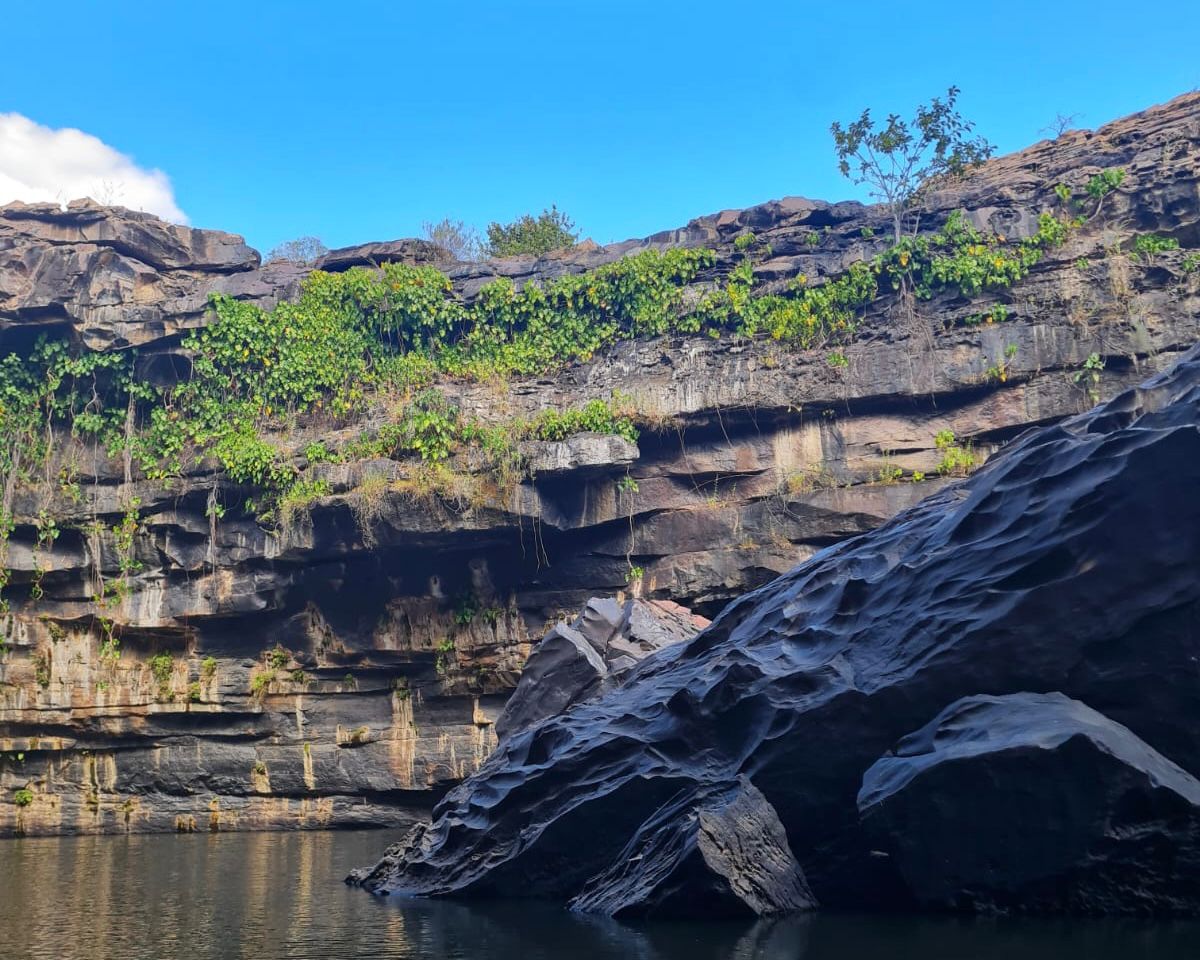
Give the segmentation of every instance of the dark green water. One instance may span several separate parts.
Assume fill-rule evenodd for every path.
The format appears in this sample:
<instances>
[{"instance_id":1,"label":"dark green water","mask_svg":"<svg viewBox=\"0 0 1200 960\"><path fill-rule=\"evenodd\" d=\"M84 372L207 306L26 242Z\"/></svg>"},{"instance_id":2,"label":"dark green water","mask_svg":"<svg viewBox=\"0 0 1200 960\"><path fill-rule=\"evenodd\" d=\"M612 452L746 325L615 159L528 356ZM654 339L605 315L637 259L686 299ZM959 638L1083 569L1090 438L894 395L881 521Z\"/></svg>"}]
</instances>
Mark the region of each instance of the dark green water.
<instances>
[{"instance_id":1,"label":"dark green water","mask_svg":"<svg viewBox=\"0 0 1200 960\"><path fill-rule=\"evenodd\" d=\"M556 909L522 902L476 905L375 898L341 884L347 870L372 860L393 837L378 833L293 833L39 839L0 842L0 960L139 960L242 960L388 958L499 960L824 960L1122 960L1200 958L1200 924L1072 921L1055 922L823 916L749 925L662 924L639 928L575 917Z\"/></svg>"}]
</instances>

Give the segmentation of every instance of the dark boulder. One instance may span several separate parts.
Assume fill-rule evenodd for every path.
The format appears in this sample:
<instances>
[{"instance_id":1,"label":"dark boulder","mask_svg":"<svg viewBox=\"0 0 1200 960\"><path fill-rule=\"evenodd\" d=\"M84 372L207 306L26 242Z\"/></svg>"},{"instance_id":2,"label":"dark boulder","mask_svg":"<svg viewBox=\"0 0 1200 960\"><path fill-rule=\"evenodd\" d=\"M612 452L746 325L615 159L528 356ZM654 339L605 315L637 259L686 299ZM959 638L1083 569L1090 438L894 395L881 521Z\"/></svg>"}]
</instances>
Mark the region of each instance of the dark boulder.
<instances>
[{"instance_id":1,"label":"dark boulder","mask_svg":"<svg viewBox=\"0 0 1200 960\"><path fill-rule=\"evenodd\" d=\"M605 872L591 879L571 905L575 910L624 918L653 918L702 916L715 919L773 915L811 909L817 905L790 850L782 824L764 796L743 777L733 782L684 790L649 818Z\"/></svg>"},{"instance_id":2,"label":"dark boulder","mask_svg":"<svg viewBox=\"0 0 1200 960\"><path fill-rule=\"evenodd\" d=\"M865 825L895 862L911 894L926 907L1106 914L1118 912L1200 913L1200 783L1121 725L1064 695L1020 693L1002 697L978 696L958 700L921 729L908 736L866 772L858 803Z\"/></svg>"},{"instance_id":3,"label":"dark boulder","mask_svg":"<svg viewBox=\"0 0 1200 960\"><path fill-rule=\"evenodd\" d=\"M340 272L356 266L375 267L385 263L396 262L412 265L444 265L454 262L454 258L447 250L427 240L409 238L390 241L380 241L340 248L327 252L313 264L313 268L329 272Z\"/></svg>"},{"instance_id":4,"label":"dark boulder","mask_svg":"<svg viewBox=\"0 0 1200 960\"><path fill-rule=\"evenodd\" d=\"M445 796L418 842L393 852L371 872L371 889L422 893L543 896L568 901L609 864L640 828L677 790L749 777L775 809L814 895L825 906L890 907L912 904L915 894L860 820L857 801L864 774L894 743L964 696L1057 690L1090 706L1187 771L1200 771L1200 689L1194 673L1200 654L1200 414L1200 351L1193 350L1168 372L1090 412L1017 439L968 479L945 488L871 533L826 549L784 576L737 601L692 640L666 647L632 668L622 685L506 738L475 775ZM1103 909L1137 911L1141 905L1113 897ZM1035 906L1015 897L1012 907Z\"/></svg>"},{"instance_id":5,"label":"dark boulder","mask_svg":"<svg viewBox=\"0 0 1200 960\"><path fill-rule=\"evenodd\" d=\"M533 651L525 665L517 687L494 726L501 739L544 718L555 716L615 685L628 670L652 652L692 637L708 621L669 601L619 600L612 598L592 598L572 625L558 624L551 628Z\"/></svg>"}]
</instances>

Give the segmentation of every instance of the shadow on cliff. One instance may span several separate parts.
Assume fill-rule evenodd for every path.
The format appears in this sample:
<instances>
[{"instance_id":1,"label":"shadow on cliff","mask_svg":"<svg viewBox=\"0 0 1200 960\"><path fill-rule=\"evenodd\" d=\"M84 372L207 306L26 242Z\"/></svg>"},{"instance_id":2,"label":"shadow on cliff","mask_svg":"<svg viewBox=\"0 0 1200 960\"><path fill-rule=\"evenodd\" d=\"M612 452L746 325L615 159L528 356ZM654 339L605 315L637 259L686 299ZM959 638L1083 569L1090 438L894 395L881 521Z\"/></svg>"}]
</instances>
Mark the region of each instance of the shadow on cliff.
<instances>
[{"instance_id":1,"label":"shadow on cliff","mask_svg":"<svg viewBox=\"0 0 1200 960\"><path fill-rule=\"evenodd\" d=\"M967 480L946 488L872 533L833 547L732 605L706 630L641 662L621 688L514 735L434 810L434 819L357 880L374 892L545 898L621 916L677 914L768 913L797 908L797 898L757 898L765 884L792 885L799 867L821 906L1052 913L1194 913L1200 910L1200 786L1200 752L1193 732L1200 715L1200 576L1200 350L1194 350L1170 371L1080 417L1021 437ZM787 843L770 845L771 875L760 873L763 831L719 822L735 793L757 824L783 823Z\"/></svg>"}]
</instances>

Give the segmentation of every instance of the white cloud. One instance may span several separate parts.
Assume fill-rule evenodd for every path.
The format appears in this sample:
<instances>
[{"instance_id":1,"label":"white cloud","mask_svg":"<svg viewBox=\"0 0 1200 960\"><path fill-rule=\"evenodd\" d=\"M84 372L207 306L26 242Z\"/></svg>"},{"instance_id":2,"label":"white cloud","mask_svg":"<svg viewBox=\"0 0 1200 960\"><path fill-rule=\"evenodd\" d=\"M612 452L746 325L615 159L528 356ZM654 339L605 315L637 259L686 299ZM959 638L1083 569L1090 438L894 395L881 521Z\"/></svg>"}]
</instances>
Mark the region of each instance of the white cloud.
<instances>
[{"instance_id":1,"label":"white cloud","mask_svg":"<svg viewBox=\"0 0 1200 960\"><path fill-rule=\"evenodd\" d=\"M169 178L159 169L148 170L94 136L74 128L51 129L16 113L0 113L0 206L15 199L27 202L52 201L64 203L76 198L89 197L101 202L149 212L176 223L187 223L187 217L176 204Z\"/></svg>"}]
</instances>

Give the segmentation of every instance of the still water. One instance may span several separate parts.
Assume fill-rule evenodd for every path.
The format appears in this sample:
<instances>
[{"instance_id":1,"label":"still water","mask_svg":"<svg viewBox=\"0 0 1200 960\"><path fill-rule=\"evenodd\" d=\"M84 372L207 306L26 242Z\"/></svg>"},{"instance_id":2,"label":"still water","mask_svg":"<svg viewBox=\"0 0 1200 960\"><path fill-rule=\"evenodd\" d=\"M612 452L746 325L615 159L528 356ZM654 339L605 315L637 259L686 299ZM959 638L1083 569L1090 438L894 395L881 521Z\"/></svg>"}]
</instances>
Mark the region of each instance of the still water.
<instances>
[{"instance_id":1,"label":"still water","mask_svg":"<svg viewBox=\"0 0 1200 960\"><path fill-rule=\"evenodd\" d=\"M1200 958L1200 924L1176 922L1017 921L819 916L772 923L703 925L664 924L636 927L575 917L560 910L522 902L482 905L378 899L341 884L349 869L369 862L395 837L380 833L292 833L27 839L0 842L0 960L242 960L390 958L433 960L792 960L1118 960Z\"/></svg>"}]
</instances>

